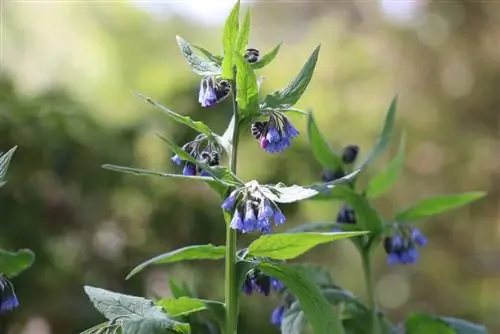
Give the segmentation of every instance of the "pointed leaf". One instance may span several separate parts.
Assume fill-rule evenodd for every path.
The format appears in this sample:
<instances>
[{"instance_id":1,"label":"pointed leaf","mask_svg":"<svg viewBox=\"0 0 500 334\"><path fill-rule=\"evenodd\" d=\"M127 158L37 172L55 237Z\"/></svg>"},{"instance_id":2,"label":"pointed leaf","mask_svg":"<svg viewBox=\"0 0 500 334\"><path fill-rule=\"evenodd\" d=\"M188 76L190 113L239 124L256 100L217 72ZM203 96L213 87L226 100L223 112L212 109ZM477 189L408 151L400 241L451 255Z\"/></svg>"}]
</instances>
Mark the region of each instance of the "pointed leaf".
<instances>
[{"instance_id":1,"label":"pointed leaf","mask_svg":"<svg viewBox=\"0 0 500 334\"><path fill-rule=\"evenodd\" d=\"M311 282L302 274L291 267L284 264L279 264L261 263L259 267L265 274L276 278L283 282L287 288L296 296L300 304L301 308L304 312L315 333L330 334L335 334L335 325L333 308L322 294L318 286Z\"/></svg>"},{"instance_id":2,"label":"pointed leaf","mask_svg":"<svg viewBox=\"0 0 500 334\"><path fill-rule=\"evenodd\" d=\"M294 80L288 84L288 86L265 97L264 102L264 108L274 108L278 107L282 109L285 109L297 103L305 91L313 75L319 53L320 47L319 45L313 52L299 73Z\"/></svg>"},{"instance_id":3,"label":"pointed leaf","mask_svg":"<svg viewBox=\"0 0 500 334\"><path fill-rule=\"evenodd\" d=\"M225 246L215 246L211 244L206 245L193 245L178 249L162 254L142 263L134 268L127 276L126 279L130 279L130 278L150 265L164 264L190 260L217 260L225 257Z\"/></svg>"},{"instance_id":4,"label":"pointed leaf","mask_svg":"<svg viewBox=\"0 0 500 334\"><path fill-rule=\"evenodd\" d=\"M194 72L198 74L203 76L212 75L217 75L221 73L221 68L216 63L211 61L207 61L200 57L195 54L190 44L181 37L176 35L177 42L181 51L183 55Z\"/></svg>"},{"instance_id":5,"label":"pointed leaf","mask_svg":"<svg viewBox=\"0 0 500 334\"><path fill-rule=\"evenodd\" d=\"M295 258L308 251L318 245L336 240L347 238L368 233L363 231L364 232L343 232L321 233L308 232L298 233L283 233L279 234L263 235L253 242L252 242L248 248L248 253L254 256L265 257L278 260L286 260Z\"/></svg>"},{"instance_id":6,"label":"pointed leaf","mask_svg":"<svg viewBox=\"0 0 500 334\"><path fill-rule=\"evenodd\" d=\"M155 303L160 306L166 311L168 315L172 317L176 317L202 311L207 309L207 304L216 304L220 307L224 308L223 304L219 302L194 298L184 297L178 298L164 298Z\"/></svg>"},{"instance_id":7,"label":"pointed leaf","mask_svg":"<svg viewBox=\"0 0 500 334\"><path fill-rule=\"evenodd\" d=\"M239 31L239 17L240 1L238 0L233 8L226 21L223 33L223 38L222 43L224 51L224 58L222 64L222 78L230 80L233 79L233 67L234 63L233 59L234 51L236 51L236 42Z\"/></svg>"},{"instance_id":8,"label":"pointed leaf","mask_svg":"<svg viewBox=\"0 0 500 334\"><path fill-rule=\"evenodd\" d=\"M267 53L263 56L256 62L252 64L251 65L254 70L260 69L269 64L274 60L277 55L282 44L283 43L279 43L278 45L274 47L271 51Z\"/></svg>"},{"instance_id":9,"label":"pointed leaf","mask_svg":"<svg viewBox=\"0 0 500 334\"><path fill-rule=\"evenodd\" d=\"M485 197L486 193L477 191L479 192L471 192L459 194L441 195L425 198L413 206L396 214L395 220L400 222L416 220L427 218L431 216L455 209Z\"/></svg>"},{"instance_id":10,"label":"pointed leaf","mask_svg":"<svg viewBox=\"0 0 500 334\"><path fill-rule=\"evenodd\" d=\"M286 230L286 233L309 232L314 232L330 230L336 229L344 231L361 231L360 227L355 224L351 224L331 222L316 222L312 223L308 223L302 224L293 228Z\"/></svg>"},{"instance_id":11,"label":"pointed leaf","mask_svg":"<svg viewBox=\"0 0 500 334\"><path fill-rule=\"evenodd\" d=\"M17 148L17 146L12 147L10 150L3 154L0 153L0 188L6 183L5 181L7 170L8 168L13 155Z\"/></svg>"},{"instance_id":12,"label":"pointed leaf","mask_svg":"<svg viewBox=\"0 0 500 334\"><path fill-rule=\"evenodd\" d=\"M236 81L237 94L236 99L237 100L240 113L244 116L250 115L258 110L258 90L257 79L254 72L247 61L239 54L235 53L233 59L236 65L237 70Z\"/></svg>"},{"instance_id":13,"label":"pointed leaf","mask_svg":"<svg viewBox=\"0 0 500 334\"><path fill-rule=\"evenodd\" d=\"M35 258L35 254L31 250L27 249L22 249L15 252L11 252L0 249L0 273L4 274L6 277L11 278L16 276L28 268L33 264Z\"/></svg>"},{"instance_id":14,"label":"pointed leaf","mask_svg":"<svg viewBox=\"0 0 500 334\"><path fill-rule=\"evenodd\" d=\"M377 142L370 152L360 164L358 168L362 169L374 161L385 151L389 144L393 131L397 106L397 94L393 99L386 115L385 121L378 139Z\"/></svg>"},{"instance_id":15,"label":"pointed leaf","mask_svg":"<svg viewBox=\"0 0 500 334\"><path fill-rule=\"evenodd\" d=\"M366 196L369 198L375 198L380 196L390 189L392 185L396 182L404 163L405 149L405 137L403 134L398 151L396 155L392 160L387 167L380 172L371 180L366 189Z\"/></svg>"},{"instance_id":16,"label":"pointed leaf","mask_svg":"<svg viewBox=\"0 0 500 334\"><path fill-rule=\"evenodd\" d=\"M338 171L343 170L343 165L341 157L335 152L331 148L323 136L320 132L314 120L312 113L308 113L308 136L310 145L315 156L318 162L325 168L329 169L333 171Z\"/></svg>"},{"instance_id":17,"label":"pointed leaf","mask_svg":"<svg viewBox=\"0 0 500 334\"><path fill-rule=\"evenodd\" d=\"M237 38L235 50L239 52L240 54L244 52L246 49L248 44L250 32L251 18L251 13L250 9L247 9L243 22L241 29L239 31Z\"/></svg>"},{"instance_id":18,"label":"pointed leaf","mask_svg":"<svg viewBox=\"0 0 500 334\"><path fill-rule=\"evenodd\" d=\"M198 50L202 53L203 53L206 58L219 66L222 64L223 57L218 55L215 55L206 49L200 46L196 45L193 44L192 47Z\"/></svg>"}]
</instances>

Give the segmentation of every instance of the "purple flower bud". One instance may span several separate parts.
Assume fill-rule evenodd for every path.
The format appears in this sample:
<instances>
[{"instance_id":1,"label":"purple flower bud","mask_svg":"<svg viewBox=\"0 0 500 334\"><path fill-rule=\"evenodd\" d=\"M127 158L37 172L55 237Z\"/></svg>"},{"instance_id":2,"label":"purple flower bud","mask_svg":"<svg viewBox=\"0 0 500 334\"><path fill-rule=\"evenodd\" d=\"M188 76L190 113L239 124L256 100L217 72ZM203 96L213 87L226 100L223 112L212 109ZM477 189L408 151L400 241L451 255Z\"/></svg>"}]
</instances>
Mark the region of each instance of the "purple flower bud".
<instances>
[{"instance_id":1,"label":"purple flower bud","mask_svg":"<svg viewBox=\"0 0 500 334\"><path fill-rule=\"evenodd\" d=\"M239 189L235 189L237 190L232 191L228 197L226 198L222 204L221 208L227 211L231 211L234 207L237 199L237 195L239 194Z\"/></svg>"},{"instance_id":2,"label":"purple flower bud","mask_svg":"<svg viewBox=\"0 0 500 334\"><path fill-rule=\"evenodd\" d=\"M411 237L412 241L416 243L418 246L422 246L426 245L428 241L426 237L416 228L412 228L411 231Z\"/></svg>"},{"instance_id":3,"label":"purple flower bud","mask_svg":"<svg viewBox=\"0 0 500 334\"><path fill-rule=\"evenodd\" d=\"M230 227L235 230L238 230L243 231L244 226L242 221L240 212L237 210L235 210L233 217L230 223Z\"/></svg>"},{"instance_id":4,"label":"purple flower bud","mask_svg":"<svg viewBox=\"0 0 500 334\"><path fill-rule=\"evenodd\" d=\"M273 210L270 204L268 199L263 199L265 200L262 200L259 208L258 217L259 220L262 220L267 218L273 216Z\"/></svg>"},{"instance_id":5,"label":"purple flower bud","mask_svg":"<svg viewBox=\"0 0 500 334\"><path fill-rule=\"evenodd\" d=\"M198 100L202 107L210 107L216 104L217 101L216 88L212 79L208 77L206 77L201 80L199 94L199 100Z\"/></svg>"},{"instance_id":6,"label":"purple flower bud","mask_svg":"<svg viewBox=\"0 0 500 334\"><path fill-rule=\"evenodd\" d=\"M174 164L180 166L182 164L183 160L176 154L177 155L174 155L171 159Z\"/></svg>"},{"instance_id":7,"label":"purple flower bud","mask_svg":"<svg viewBox=\"0 0 500 334\"><path fill-rule=\"evenodd\" d=\"M271 322L273 325L280 326L282 322L285 310L285 308L283 304L273 310L271 318Z\"/></svg>"},{"instance_id":8,"label":"purple flower bud","mask_svg":"<svg viewBox=\"0 0 500 334\"><path fill-rule=\"evenodd\" d=\"M268 132L266 136L267 141L271 144L275 144L279 142L281 139L281 137L277 129L276 128L272 128L268 130Z\"/></svg>"},{"instance_id":9,"label":"purple flower bud","mask_svg":"<svg viewBox=\"0 0 500 334\"><path fill-rule=\"evenodd\" d=\"M282 210L276 209L274 213L274 221L275 225L280 225L286 222L286 218L281 211Z\"/></svg>"},{"instance_id":10,"label":"purple flower bud","mask_svg":"<svg viewBox=\"0 0 500 334\"><path fill-rule=\"evenodd\" d=\"M250 232L256 229L257 221L252 203L249 200L246 204L245 214L243 222L243 228L240 230L244 233Z\"/></svg>"},{"instance_id":11,"label":"purple flower bud","mask_svg":"<svg viewBox=\"0 0 500 334\"><path fill-rule=\"evenodd\" d=\"M189 162L187 162L184 167L183 170L183 175L188 176L195 176L196 174L196 165L193 164Z\"/></svg>"},{"instance_id":12,"label":"purple flower bud","mask_svg":"<svg viewBox=\"0 0 500 334\"><path fill-rule=\"evenodd\" d=\"M0 274L0 314L6 313L6 312L10 311L19 306L19 302L15 293L12 285L4 276Z\"/></svg>"}]
</instances>

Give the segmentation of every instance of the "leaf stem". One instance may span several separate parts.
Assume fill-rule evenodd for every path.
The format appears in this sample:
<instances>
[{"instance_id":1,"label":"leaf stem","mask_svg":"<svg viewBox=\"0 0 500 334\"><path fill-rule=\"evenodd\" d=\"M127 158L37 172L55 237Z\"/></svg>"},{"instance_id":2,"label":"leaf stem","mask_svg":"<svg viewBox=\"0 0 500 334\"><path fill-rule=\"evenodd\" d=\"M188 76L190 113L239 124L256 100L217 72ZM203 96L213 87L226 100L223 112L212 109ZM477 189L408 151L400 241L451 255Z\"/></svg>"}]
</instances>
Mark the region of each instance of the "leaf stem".
<instances>
[{"instance_id":1,"label":"leaf stem","mask_svg":"<svg viewBox=\"0 0 500 334\"><path fill-rule=\"evenodd\" d=\"M236 268L237 236L236 231L231 228L230 225L231 216L225 212L226 228L226 245L225 268L225 295L226 317L226 334L237 334L238 311L239 307L238 303L239 291L237 291L236 278ZM231 96L233 103L233 129L231 138L232 146L231 154L229 162L229 167L232 173L236 174L238 145L239 128L238 105L236 99L236 88L234 80L231 84Z\"/></svg>"},{"instance_id":2,"label":"leaf stem","mask_svg":"<svg viewBox=\"0 0 500 334\"><path fill-rule=\"evenodd\" d=\"M367 292L369 300L369 304L371 312L371 334L380 334L380 327L379 320L377 312L376 298L375 293L373 286L372 271L370 257L370 253L368 248L364 248L361 253L362 259L363 269Z\"/></svg>"}]
</instances>

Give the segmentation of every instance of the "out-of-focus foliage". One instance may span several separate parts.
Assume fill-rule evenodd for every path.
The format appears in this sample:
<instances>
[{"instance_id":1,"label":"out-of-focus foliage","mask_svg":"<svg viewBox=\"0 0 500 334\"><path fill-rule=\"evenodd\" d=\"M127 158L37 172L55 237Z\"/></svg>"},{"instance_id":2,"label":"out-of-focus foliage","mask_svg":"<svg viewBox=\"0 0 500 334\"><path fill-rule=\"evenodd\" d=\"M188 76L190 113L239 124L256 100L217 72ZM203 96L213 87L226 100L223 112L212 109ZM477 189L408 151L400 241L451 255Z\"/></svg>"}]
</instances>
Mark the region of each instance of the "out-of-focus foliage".
<instances>
[{"instance_id":1,"label":"out-of-focus foliage","mask_svg":"<svg viewBox=\"0 0 500 334\"><path fill-rule=\"evenodd\" d=\"M224 228L217 197L202 183L132 176L100 169L104 163L173 171L167 146L153 134L157 131L178 143L192 139L195 132L172 122L129 92L140 91L180 113L202 120L219 133L229 120L229 101L225 101L228 110L203 110L197 104L198 77L192 74L178 50L175 34L220 54L209 45L217 40L221 28L197 25L174 16L164 20L149 15L125 2L111 5L69 2L54 4L20 2L7 3L2 14L2 77L0 83L0 152L19 145L9 172L9 183L0 190L0 244L5 249L31 248L38 256L29 274L16 278L16 290L22 307L0 320L0 333L75 333L102 319L88 302L81 286L92 285L133 295L170 296L168 278L186 278L202 298L221 298L222 264L214 263L179 265L148 270L127 282L123 278L134 266L153 255L192 244L223 244ZM429 194L484 190L491 195L478 204L435 218L421 226L431 241L417 266L410 268L387 268L380 250L376 270L379 301L394 320L400 320L408 310L439 313L485 323L492 333L500 331L499 215L500 170L498 121L500 74L500 6L492 2L415 2L421 18L406 26L385 20L376 2L256 2L251 44L264 53L283 40L277 60L263 69L265 92L290 82L317 43L323 44L315 75L297 108L313 108L316 122L334 148L356 142L366 154L379 130L390 97L399 92L398 132L405 130L407 153L400 181L376 203L387 216ZM306 184L319 180L320 168L314 161L304 135L284 154L277 157L262 153L248 131L240 144L244 153L237 167L243 178ZM308 253L307 257L330 266L336 281L362 295L363 290L358 259L349 241ZM242 299L241 333L276 333L268 322L273 305L255 297ZM293 224L332 219L339 207L313 201L287 206L286 215ZM293 123L305 134L306 120L294 115ZM390 153L377 164L387 164Z\"/></svg>"}]
</instances>

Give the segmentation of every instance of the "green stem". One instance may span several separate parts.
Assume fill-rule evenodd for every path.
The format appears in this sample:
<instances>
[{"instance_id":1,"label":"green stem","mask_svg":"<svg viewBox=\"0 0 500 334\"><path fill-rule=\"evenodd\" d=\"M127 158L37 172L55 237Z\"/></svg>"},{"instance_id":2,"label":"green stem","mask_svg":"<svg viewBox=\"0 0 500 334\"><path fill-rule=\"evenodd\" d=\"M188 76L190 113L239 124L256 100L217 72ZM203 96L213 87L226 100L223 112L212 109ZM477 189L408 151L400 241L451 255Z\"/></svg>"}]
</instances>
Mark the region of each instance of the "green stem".
<instances>
[{"instance_id":1,"label":"green stem","mask_svg":"<svg viewBox=\"0 0 500 334\"><path fill-rule=\"evenodd\" d=\"M375 292L373 287L373 283L371 265L370 256L368 251L365 248L362 252L362 259L363 269L365 280L367 292L369 300L369 305L371 312L371 324L372 334L380 334L380 328L376 302Z\"/></svg>"},{"instance_id":2,"label":"green stem","mask_svg":"<svg viewBox=\"0 0 500 334\"><path fill-rule=\"evenodd\" d=\"M239 307L238 303L239 291L237 291L236 278L236 268L237 236L236 231L230 227L230 222L231 218L229 214L225 212L226 228L226 246L225 269L225 295L226 317L226 334L237 334L238 311ZM232 81L232 89L233 111L233 119L234 123L232 137L231 136L232 146L229 167L232 173L236 174L239 128L238 105L236 101L236 90L235 83Z\"/></svg>"}]
</instances>

